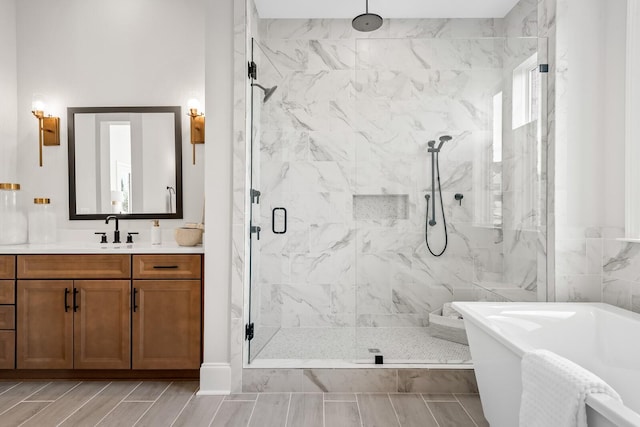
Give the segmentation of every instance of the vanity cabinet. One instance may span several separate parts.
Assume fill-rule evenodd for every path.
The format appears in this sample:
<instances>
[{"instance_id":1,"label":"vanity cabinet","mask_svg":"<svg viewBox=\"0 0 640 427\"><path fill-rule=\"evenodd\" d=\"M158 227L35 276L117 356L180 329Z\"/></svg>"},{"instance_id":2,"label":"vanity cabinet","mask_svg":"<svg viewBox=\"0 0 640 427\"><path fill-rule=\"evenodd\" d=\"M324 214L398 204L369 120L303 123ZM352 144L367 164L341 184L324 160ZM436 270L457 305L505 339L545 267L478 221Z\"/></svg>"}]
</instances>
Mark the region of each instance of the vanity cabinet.
<instances>
[{"instance_id":1,"label":"vanity cabinet","mask_svg":"<svg viewBox=\"0 0 640 427\"><path fill-rule=\"evenodd\" d=\"M133 342L132 369L198 369L201 361L201 257L197 255L133 255Z\"/></svg>"},{"instance_id":2,"label":"vanity cabinet","mask_svg":"<svg viewBox=\"0 0 640 427\"><path fill-rule=\"evenodd\" d=\"M130 369L130 303L129 256L77 255L34 255L30 256L18 256L17 306L18 310L17 369ZM122 280L90 279L98 275L121 278ZM65 275L65 280L40 279L47 276L57 278ZM94 268L99 265L98 273Z\"/></svg>"},{"instance_id":3,"label":"vanity cabinet","mask_svg":"<svg viewBox=\"0 0 640 427\"><path fill-rule=\"evenodd\" d=\"M83 254L79 255L51 254L47 255L0 255L0 369L16 369L16 379L21 369L37 370L57 378L81 377L90 378L115 375L100 372L104 370L118 370L118 378L153 377L157 375L172 375L171 371L183 371L187 375L197 374L202 358L202 255L198 254ZM166 374L152 373L166 370Z\"/></svg>"},{"instance_id":4,"label":"vanity cabinet","mask_svg":"<svg viewBox=\"0 0 640 427\"><path fill-rule=\"evenodd\" d=\"M15 256L0 256L0 369L11 369L15 368Z\"/></svg>"},{"instance_id":5,"label":"vanity cabinet","mask_svg":"<svg viewBox=\"0 0 640 427\"><path fill-rule=\"evenodd\" d=\"M202 255L145 255L113 254L77 255L53 254L49 255L24 255L12 256L11 278L5 271L0 255L0 369L51 370L139 370L198 370L201 362L202 300ZM4 353L12 356L4 365L2 358ZM135 378L136 374L132 372L129 377Z\"/></svg>"}]
</instances>

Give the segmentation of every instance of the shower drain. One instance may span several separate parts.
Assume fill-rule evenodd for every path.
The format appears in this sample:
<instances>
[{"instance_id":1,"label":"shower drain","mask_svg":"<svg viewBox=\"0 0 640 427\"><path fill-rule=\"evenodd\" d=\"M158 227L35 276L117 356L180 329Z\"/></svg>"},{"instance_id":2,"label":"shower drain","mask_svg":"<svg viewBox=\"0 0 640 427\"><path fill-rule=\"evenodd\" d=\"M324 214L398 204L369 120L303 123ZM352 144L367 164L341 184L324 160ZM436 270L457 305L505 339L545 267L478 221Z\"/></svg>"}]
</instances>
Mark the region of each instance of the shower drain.
<instances>
[{"instance_id":1,"label":"shower drain","mask_svg":"<svg viewBox=\"0 0 640 427\"><path fill-rule=\"evenodd\" d=\"M380 353L380 350L377 348L370 348L368 349L369 353Z\"/></svg>"}]
</instances>

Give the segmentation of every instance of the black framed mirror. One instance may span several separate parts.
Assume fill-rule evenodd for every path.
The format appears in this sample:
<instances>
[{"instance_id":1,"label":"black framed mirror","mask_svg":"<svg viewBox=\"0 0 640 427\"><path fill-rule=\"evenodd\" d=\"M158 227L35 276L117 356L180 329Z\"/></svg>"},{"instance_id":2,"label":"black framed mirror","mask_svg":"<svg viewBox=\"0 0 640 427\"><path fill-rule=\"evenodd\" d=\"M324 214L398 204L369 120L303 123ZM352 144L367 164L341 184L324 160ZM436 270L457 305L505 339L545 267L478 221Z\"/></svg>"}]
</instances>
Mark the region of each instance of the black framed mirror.
<instances>
[{"instance_id":1,"label":"black framed mirror","mask_svg":"<svg viewBox=\"0 0 640 427\"><path fill-rule=\"evenodd\" d=\"M122 219L183 219L181 107L177 106L158 106L154 107L71 107L67 109L68 133L69 219L74 220L104 219L108 215L116 215Z\"/></svg>"}]
</instances>

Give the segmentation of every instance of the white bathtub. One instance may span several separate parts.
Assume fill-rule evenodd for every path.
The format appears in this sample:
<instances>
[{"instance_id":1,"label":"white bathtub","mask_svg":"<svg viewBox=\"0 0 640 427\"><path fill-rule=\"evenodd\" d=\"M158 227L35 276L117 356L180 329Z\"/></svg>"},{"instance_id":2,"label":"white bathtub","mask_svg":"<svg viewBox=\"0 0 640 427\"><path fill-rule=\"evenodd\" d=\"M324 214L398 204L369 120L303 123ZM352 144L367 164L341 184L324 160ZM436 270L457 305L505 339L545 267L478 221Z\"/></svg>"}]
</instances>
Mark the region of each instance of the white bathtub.
<instances>
[{"instance_id":1,"label":"white bathtub","mask_svg":"<svg viewBox=\"0 0 640 427\"><path fill-rule=\"evenodd\" d=\"M569 303L518 303L454 302L453 307L463 314L476 376L486 417L492 427L517 427L521 392L520 362L524 352L535 349L547 349L571 360L602 378L621 395L624 405L602 395L590 395L587 400L587 416L589 426L640 427L640 335L640 315L605 304Z\"/></svg>"}]
</instances>

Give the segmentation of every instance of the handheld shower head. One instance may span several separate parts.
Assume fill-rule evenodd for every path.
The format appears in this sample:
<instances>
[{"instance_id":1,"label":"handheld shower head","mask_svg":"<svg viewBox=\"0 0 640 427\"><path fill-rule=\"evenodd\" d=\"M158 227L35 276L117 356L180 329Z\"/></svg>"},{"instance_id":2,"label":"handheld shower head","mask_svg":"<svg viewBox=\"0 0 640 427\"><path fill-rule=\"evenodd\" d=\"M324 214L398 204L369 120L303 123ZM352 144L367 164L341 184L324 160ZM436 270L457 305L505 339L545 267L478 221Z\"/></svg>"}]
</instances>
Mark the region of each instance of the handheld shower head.
<instances>
[{"instance_id":1,"label":"handheld shower head","mask_svg":"<svg viewBox=\"0 0 640 427\"><path fill-rule=\"evenodd\" d=\"M251 86L255 86L258 87L263 90L265 94L263 100L266 103L268 100L273 94L277 88L277 85L270 88L266 88L263 86L257 83L251 83Z\"/></svg>"},{"instance_id":2,"label":"handheld shower head","mask_svg":"<svg viewBox=\"0 0 640 427\"><path fill-rule=\"evenodd\" d=\"M452 140L452 137L448 135L443 135L445 136L441 136L439 139L440 142L438 146L438 150L440 150L445 142Z\"/></svg>"}]
</instances>

